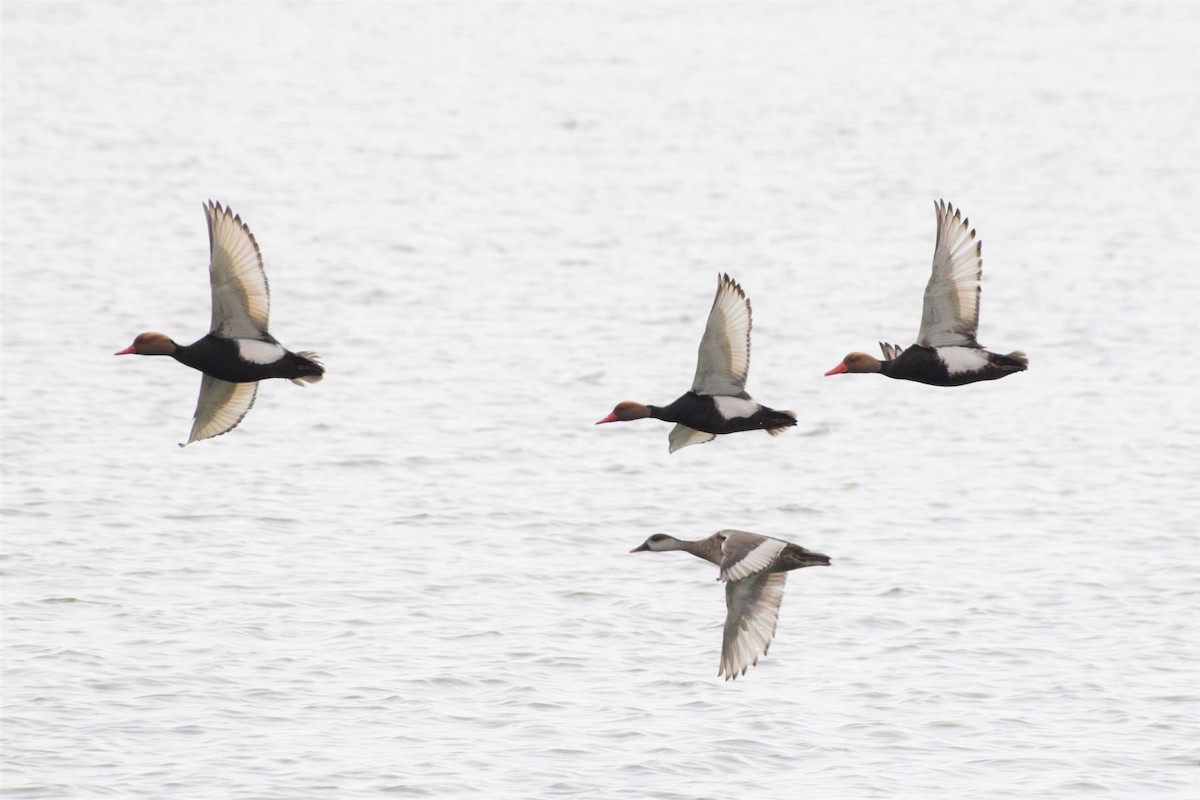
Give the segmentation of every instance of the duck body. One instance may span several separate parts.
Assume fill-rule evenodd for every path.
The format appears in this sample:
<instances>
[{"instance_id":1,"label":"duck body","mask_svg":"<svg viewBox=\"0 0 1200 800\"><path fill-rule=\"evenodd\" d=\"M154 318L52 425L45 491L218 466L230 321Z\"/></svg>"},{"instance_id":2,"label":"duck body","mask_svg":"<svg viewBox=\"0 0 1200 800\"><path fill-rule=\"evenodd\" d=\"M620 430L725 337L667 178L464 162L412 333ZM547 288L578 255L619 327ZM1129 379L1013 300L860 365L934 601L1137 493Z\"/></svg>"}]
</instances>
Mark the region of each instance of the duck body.
<instances>
[{"instance_id":1,"label":"duck body","mask_svg":"<svg viewBox=\"0 0 1200 800\"><path fill-rule=\"evenodd\" d=\"M667 406L655 406L629 401L618 403L610 414L596 424L652 418L676 423L669 435L669 449L671 453L683 447L710 441L718 435L755 430L765 430L774 436L797 424L796 415L789 411L779 411L758 403L744 390L749 366L751 319L750 303L739 285L726 274L718 276L718 288L698 351L697 367L691 389Z\"/></svg>"},{"instance_id":2,"label":"duck body","mask_svg":"<svg viewBox=\"0 0 1200 800\"><path fill-rule=\"evenodd\" d=\"M176 345L172 357L179 362L217 379L235 383L248 383L266 379L281 378L299 382L323 376L324 368L308 353L294 353L273 340L230 338L209 334L189 345Z\"/></svg>"},{"instance_id":3,"label":"duck body","mask_svg":"<svg viewBox=\"0 0 1200 800\"><path fill-rule=\"evenodd\" d=\"M188 443L220 435L235 428L254 404L258 381L282 377L300 385L320 381L325 371L314 353L288 351L268 331L270 292L258 245L248 228L232 210L211 201L204 206L208 227L210 247L209 271L212 302L210 333L189 345L181 345L160 332L140 333L129 347L115 353L170 357L204 374Z\"/></svg>"},{"instance_id":4,"label":"duck body","mask_svg":"<svg viewBox=\"0 0 1200 800\"><path fill-rule=\"evenodd\" d=\"M651 418L676 423L701 432L716 435L755 430L779 431L796 424L796 417L789 412L779 411L762 405L744 393L740 396L722 396L702 395L694 391L689 391L665 407L648 406Z\"/></svg>"},{"instance_id":5,"label":"duck body","mask_svg":"<svg viewBox=\"0 0 1200 800\"><path fill-rule=\"evenodd\" d=\"M1028 359L1023 352L1016 351L1003 355L986 350L975 340L978 324L982 269L981 243L965 217L951 205L938 201L935 205L937 232L931 275L925 290L921 326L915 344L906 349L881 342L884 360L859 352L849 353L842 362L824 374L828 376L846 373L881 373L890 378L917 382L935 386L958 386L997 379L1028 369Z\"/></svg>"},{"instance_id":6,"label":"duck body","mask_svg":"<svg viewBox=\"0 0 1200 800\"><path fill-rule=\"evenodd\" d=\"M703 540L686 541L664 534L655 534L629 552L682 550L717 565L720 569L719 580L725 582L727 614L724 626L722 652L718 675L730 680L742 675L762 657L766 655L776 630L787 573L800 568L831 564L829 557L783 540L738 530L722 530Z\"/></svg>"},{"instance_id":7,"label":"duck body","mask_svg":"<svg viewBox=\"0 0 1200 800\"><path fill-rule=\"evenodd\" d=\"M889 378L913 381L935 386L959 386L981 381L995 380L1027 368L1028 361L1022 353L998 354L980 348L958 347L927 347L919 345L913 345L901 351L899 347L885 346L885 356L890 350L898 355L881 361L880 372Z\"/></svg>"}]
</instances>

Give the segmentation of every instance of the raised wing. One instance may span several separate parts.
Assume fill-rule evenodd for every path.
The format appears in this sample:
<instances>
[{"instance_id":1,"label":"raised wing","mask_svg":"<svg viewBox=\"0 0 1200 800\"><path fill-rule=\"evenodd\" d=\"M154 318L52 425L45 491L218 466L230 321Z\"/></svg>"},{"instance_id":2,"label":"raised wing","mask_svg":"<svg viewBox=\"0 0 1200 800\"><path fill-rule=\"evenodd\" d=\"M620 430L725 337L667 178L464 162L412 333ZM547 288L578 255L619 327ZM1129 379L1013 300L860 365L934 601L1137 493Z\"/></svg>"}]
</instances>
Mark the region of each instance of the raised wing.
<instances>
[{"instance_id":1,"label":"raised wing","mask_svg":"<svg viewBox=\"0 0 1200 800\"><path fill-rule=\"evenodd\" d=\"M767 569L787 546L787 542L781 540L747 532L730 530L719 533L723 537L720 580L729 581L738 581Z\"/></svg>"},{"instance_id":2,"label":"raised wing","mask_svg":"<svg viewBox=\"0 0 1200 800\"><path fill-rule=\"evenodd\" d=\"M707 321L706 329L699 347L697 367L691 391L704 395L739 395L743 393L748 373L750 353L751 311L750 303L739 285L727 275L719 276L717 293Z\"/></svg>"},{"instance_id":3,"label":"raised wing","mask_svg":"<svg viewBox=\"0 0 1200 800\"><path fill-rule=\"evenodd\" d=\"M775 633L786 581L787 573L763 573L753 577L727 583L726 588L727 614L724 631L719 673L729 679L745 673L748 667L757 664L758 657L765 656Z\"/></svg>"},{"instance_id":4,"label":"raised wing","mask_svg":"<svg viewBox=\"0 0 1200 800\"><path fill-rule=\"evenodd\" d=\"M925 291L921 326L916 342L927 347L956 346L977 347L976 336L978 319L982 265L981 246L967 219L949 204L939 201L935 204L937 223L937 236L931 276Z\"/></svg>"},{"instance_id":5,"label":"raised wing","mask_svg":"<svg viewBox=\"0 0 1200 800\"><path fill-rule=\"evenodd\" d=\"M223 381L205 374L202 379L202 384L194 416L194 422L187 444L200 440L218 436L231 430L237 426L253 405L256 396L257 382L235 383Z\"/></svg>"},{"instance_id":6,"label":"raised wing","mask_svg":"<svg viewBox=\"0 0 1200 800\"><path fill-rule=\"evenodd\" d=\"M269 311L269 288L258 246L247 226L228 208L222 208L220 204L210 201L204 207L208 225L210 244L210 278L212 293L212 318L210 332L229 338L243 338L262 339L267 336Z\"/></svg>"},{"instance_id":7,"label":"raised wing","mask_svg":"<svg viewBox=\"0 0 1200 800\"><path fill-rule=\"evenodd\" d=\"M669 433L669 453L673 453L681 448L692 445L704 443L713 440L716 435L695 430L681 424L676 424Z\"/></svg>"}]
</instances>

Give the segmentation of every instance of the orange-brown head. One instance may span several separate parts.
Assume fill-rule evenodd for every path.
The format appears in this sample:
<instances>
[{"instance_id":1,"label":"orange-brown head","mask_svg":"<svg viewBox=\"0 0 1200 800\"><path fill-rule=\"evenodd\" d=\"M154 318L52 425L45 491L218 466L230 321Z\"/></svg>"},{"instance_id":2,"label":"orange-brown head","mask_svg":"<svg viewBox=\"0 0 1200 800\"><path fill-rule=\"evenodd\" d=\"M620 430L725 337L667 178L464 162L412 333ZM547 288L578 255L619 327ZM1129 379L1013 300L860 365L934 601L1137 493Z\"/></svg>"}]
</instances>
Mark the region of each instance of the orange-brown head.
<instances>
[{"instance_id":1,"label":"orange-brown head","mask_svg":"<svg viewBox=\"0 0 1200 800\"><path fill-rule=\"evenodd\" d=\"M609 415L596 423L599 424L621 421L627 421L645 418L650 416L651 412L648 406L632 401L624 401L617 404Z\"/></svg>"},{"instance_id":2,"label":"orange-brown head","mask_svg":"<svg viewBox=\"0 0 1200 800\"><path fill-rule=\"evenodd\" d=\"M149 355L171 355L176 349L175 343L168 337L162 333L148 332L138 335L130 346L113 354L117 355L130 354Z\"/></svg>"},{"instance_id":3,"label":"orange-brown head","mask_svg":"<svg viewBox=\"0 0 1200 800\"><path fill-rule=\"evenodd\" d=\"M881 361L865 353L859 352L852 352L846 356L840 364L824 374L828 376L844 373L876 373L881 371Z\"/></svg>"}]
</instances>

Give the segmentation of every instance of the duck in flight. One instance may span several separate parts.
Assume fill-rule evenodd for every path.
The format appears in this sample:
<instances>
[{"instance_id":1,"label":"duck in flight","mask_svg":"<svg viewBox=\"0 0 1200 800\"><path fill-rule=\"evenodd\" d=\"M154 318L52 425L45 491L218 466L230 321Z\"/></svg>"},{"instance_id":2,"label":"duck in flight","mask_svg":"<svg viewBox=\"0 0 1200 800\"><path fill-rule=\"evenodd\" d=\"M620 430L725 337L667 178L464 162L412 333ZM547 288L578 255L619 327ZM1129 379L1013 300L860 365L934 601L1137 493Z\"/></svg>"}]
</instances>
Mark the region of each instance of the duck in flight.
<instances>
[{"instance_id":1,"label":"duck in flight","mask_svg":"<svg viewBox=\"0 0 1200 800\"><path fill-rule=\"evenodd\" d=\"M720 568L719 579L725 582L727 613L718 675L734 680L766 654L774 636L788 571L811 566L831 564L830 557L779 539L736 530L722 530L705 539L687 542L665 534L655 534L629 552L682 550L715 564Z\"/></svg>"},{"instance_id":2,"label":"duck in flight","mask_svg":"<svg viewBox=\"0 0 1200 800\"><path fill-rule=\"evenodd\" d=\"M717 292L699 348L697 368L691 390L668 405L662 407L626 401L617 404L611 413L596 424L652 418L676 423L669 435L669 453L681 448L710 441L717 435L752 430L765 430L773 436L796 424L796 415L790 411L779 411L758 403L745 392L750 352L751 306L741 287L727 275L720 275Z\"/></svg>"},{"instance_id":3,"label":"duck in flight","mask_svg":"<svg viewBox=\"0 0 1200 800\"><path fill-rule=\"evenodd\" d=\"M209 231L212 310L210 333L190 345L180 345L162 333L140 333L130 346L114 354L165 355L204 373L188 443L224 434L238 425L254 403L258 381L271 378L286 378L299 385L321 381L325 371L314 352L290 352L268 333L269 289L258 245L247 226L229 208L210 201L204 207Z\"/></svg>"},{"instance_id":4,"label":"duck in flight","mask_svg":"<svg viewBox=\"0 0 1200 800\"><path fill-rule=\"evenodd\" d=\"M957 386L981 381L998 379L1027 369L1028 357L1019 350L1003 355L986 350L975 341L978 323L982 266L981 245L967 219L949 204L939 200L936 204L937 234L931 276L925 290L921 327L915 344L906 349L886 343L879 343L884 357L882 361L862 352L849 353L841 363L827 372L826 376L848 373L880 373L891 378L909 380L937 386Z\"/></svg>"}]
</instances>

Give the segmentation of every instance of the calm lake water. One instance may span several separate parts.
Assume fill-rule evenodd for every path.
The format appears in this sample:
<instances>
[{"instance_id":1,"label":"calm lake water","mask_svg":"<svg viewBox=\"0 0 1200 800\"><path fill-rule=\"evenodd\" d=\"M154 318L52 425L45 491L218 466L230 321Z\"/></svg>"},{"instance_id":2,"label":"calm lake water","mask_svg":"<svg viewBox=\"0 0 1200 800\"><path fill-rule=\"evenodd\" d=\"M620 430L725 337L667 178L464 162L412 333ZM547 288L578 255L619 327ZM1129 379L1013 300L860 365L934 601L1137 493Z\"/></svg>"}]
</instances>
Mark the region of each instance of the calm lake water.
<instances>
[{"instance_id":1,"label":"calm lake water","mask_svg":"<svg viewBox=\"0 0 1200 800\"><path fill-rule=\"evenodd\" d=\"M1198 384L1191 340L1200 285L1196 215L1200 192L1200 6L1192 4L254 4L3 4L3 794L14 797L1098 798L1194 798L1200 757ZM200 376L168 360L111 358L143 329L198 339L210 321L203 200L229 202L257 234L273 289L272 331L287 347L321 352L329 375L312 388L272 381L236 432L183 449ZM848 352L914 339L941 196L963 208L986 244L980 341L1031 355L1030 372L987 384L944 390L869 376L821 377ZM622 399L664 404L687 388L719 271L740 280L755 310L751 393L800 417L788 435L738 434L668 456L666 424L592 425ZM627 554L651 532L698 539L726 526L782 537L833 556L833 567L792 574L771 655L736 683L717 679L724 596L712 566L680 554Z\"/></svg>"}]
</instances>

